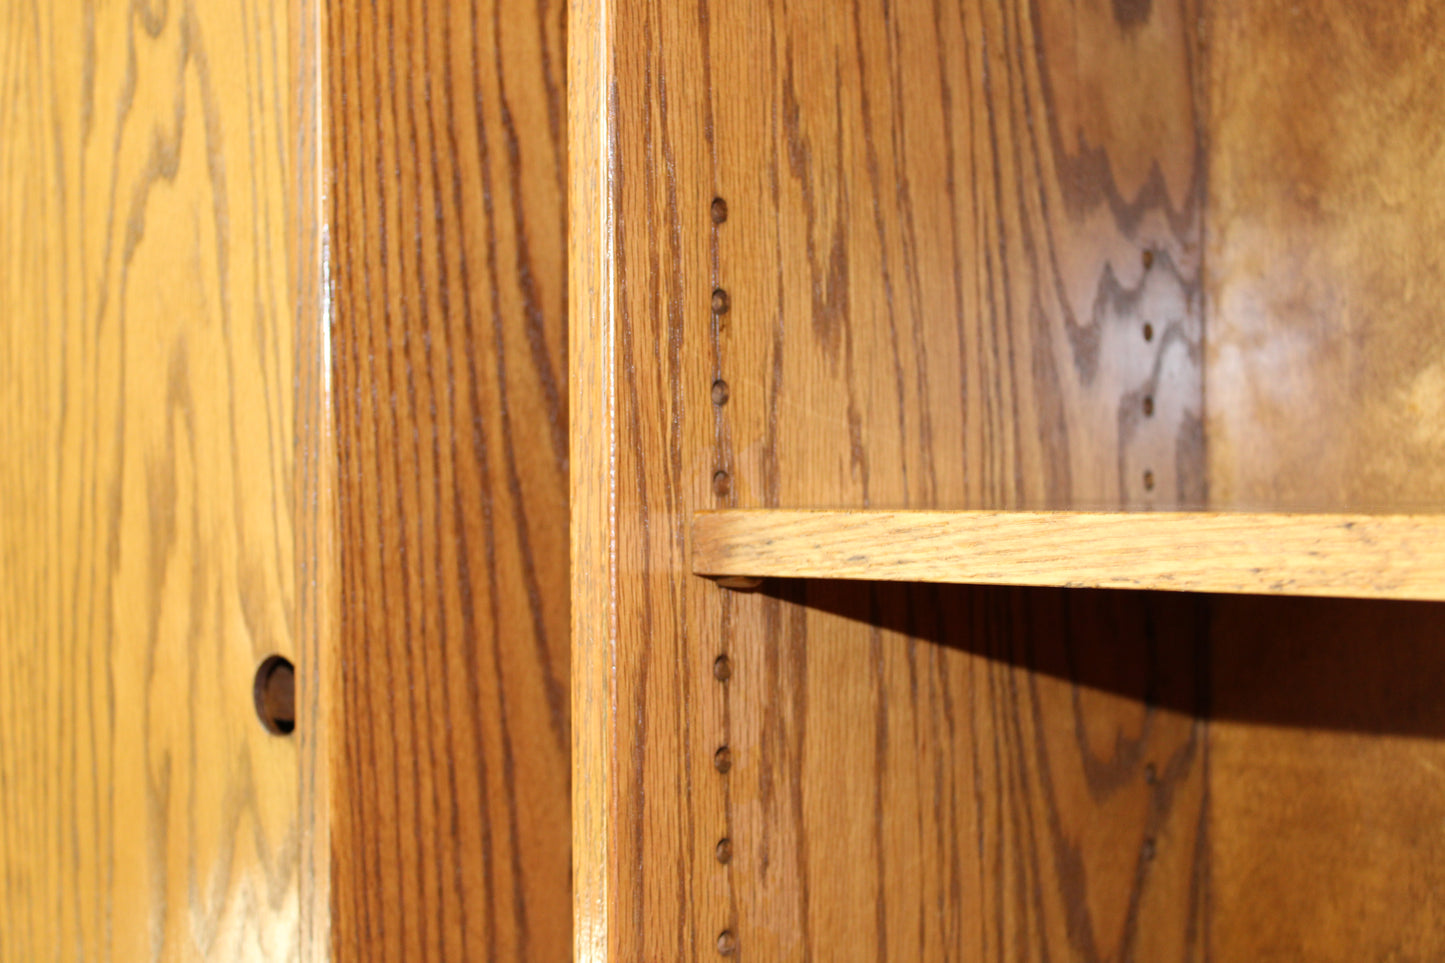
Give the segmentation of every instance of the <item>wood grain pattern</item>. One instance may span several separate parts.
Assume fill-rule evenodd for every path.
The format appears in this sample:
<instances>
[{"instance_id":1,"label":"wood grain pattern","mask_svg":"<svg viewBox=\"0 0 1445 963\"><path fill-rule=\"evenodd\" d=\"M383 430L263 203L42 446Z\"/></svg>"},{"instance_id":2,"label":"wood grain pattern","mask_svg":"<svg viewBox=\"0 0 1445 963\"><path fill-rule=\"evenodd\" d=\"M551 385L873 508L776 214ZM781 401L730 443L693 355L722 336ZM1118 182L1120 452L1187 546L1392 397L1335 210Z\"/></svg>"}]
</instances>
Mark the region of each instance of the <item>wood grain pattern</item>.
<instances>
[{"instance_id":1,"label":"wood grain pattern","mask_svg":"<svg viewBox=\"0 0 1445 963\"><path fill-rule=\"evenodd\" d=\"M252 707L252 673L271 652L294 657L298 509L292 499L296 403L288 198L295 141L288 127L290 22L284 4L141 4L7 3L0 19L0 398L0 758L0 957L6 960L295 959L299 906L297 745L263 730Z\"/></svg>"},{"instance_id":2,"label":"wood grain pattern","mask_svg":"<svg viewBox=\"0 0 1445 963\"><path fill-rule=\"evenodd\" d=\"M699 575L858 579L977 584L1109 588L1228 593L1445 600L1445 516L1302 515L1192 512L1106 513L1046 512L794 512L775 510L697 512L692 532L692 570Z\"/></svg>"},{"instance_id":3,"label":"wood grain pattern","mask_svg":"<svg viewBox=\"0 0 1445 963\"><path fill-rule=\"evenodd\" d=\"M727 650L733 667L720 729L732 751L725 825L735 853L725 871L741 956L754 959L1187 960L1205 957L1209 895L1205 727L1201 719L1205 610L1198 596L818 581L773 583L734 600ZM701 874L722 869L699 860Z\"/></svg>"},{"instance_id":4,"label":"wood grain pattern","mask_svg":"<svg viewBox=\"0 0 1445 963\"><path fill-rule=\"evenodd\" d=\"M1143 678L1096 700L1066 676L1055 686L979 652L1059 650L1066 625L1084 663L1105 658L1088 639L1144 645L1146 623L1056 594L996 596L969 609L967 648L929 639L903 586L850 592L817 585L739 597L689 577L692 512L721 507L979 508L1201 504L1204 500L1199 279L1203 185L1194 3L784 4L573 0L568 35L572 112L573 537L576 862L578 953L584 959L784 959L1181 957L1200 944L1203 755L1189 708L1156 722ZM1173 763L1164 797L1147 783L1140 737ZM715 674L720 655L733 665L726 683ZM1156 848L1140 871L1143 839Z\"/></svg>"},{"instance_id":5,"label":"wood grain pattern","mask_svg":"<svg viewBox=\"0 0 1445 963\"><path fill-rule=\"evenodd\" d=\"M567 381L565 366L565 117L561 5L479 2L459 4L331 4L324 43L332 253L341 596L330 736L332 942L336 958L379 960L544 960L565 958L570 941L568 886Z\"/></svg>"},{"instance_id":6,"label":"wood grain pattern","mask_svg":"<svg viewBox=\"0 0 1445 963\"><path fill-rule=\"evenodd\" d=\"M298 871L303 891L300 908L298 954L301 960L319 963L331 960L331 767L338 744L332 739L341 660L336 643L340 608L337 484L338 456L332 364L332 313L330 276L329 213L325 191L329 165L323 92L326 4L320 0L294 0L290 5L290 97L284 104L293 145L290 184L290 229L295 358L295 455L291 485L297 518L295 571L296 731L299 752L298 789Z\"/></svg>"},{"instance_id":7,"label":"wood grain pattern","mask_svg":"<svg viewBox=\"0 0 1445 963\"><path fill-rule=\"evenodd\" d=\"M619 854L610 834L621 760L617 750L613 674L619 630L617 531L617 448L613 234L616 194L610 187L612 154L609 148L612 92L605 70L613 37L606 6L590 0L569 0L567 57L569 362L571 408L569 413L570 595L571 820L573 958L576 963L605 963L619 935L611 914L612 859Z\"/></svg>"}]
</instances>

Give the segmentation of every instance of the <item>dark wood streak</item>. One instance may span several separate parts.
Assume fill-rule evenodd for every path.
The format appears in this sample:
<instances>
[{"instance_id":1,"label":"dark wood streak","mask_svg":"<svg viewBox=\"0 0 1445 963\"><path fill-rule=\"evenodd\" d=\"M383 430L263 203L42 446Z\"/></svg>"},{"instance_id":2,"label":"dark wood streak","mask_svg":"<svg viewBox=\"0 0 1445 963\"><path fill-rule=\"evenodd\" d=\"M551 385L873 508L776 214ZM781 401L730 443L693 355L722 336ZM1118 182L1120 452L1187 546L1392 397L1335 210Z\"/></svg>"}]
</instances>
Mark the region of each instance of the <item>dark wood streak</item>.
<instances>
[{"instance_id":1,"label":"dark wood streak","mask_svg":"<svg viewBox=\"0 0 1445 963\"><path fill-rule=\"evenodd\" d=\"M334 190L330 210L336 253L334 319L341 600L335 694L332 850L333 948L338 959L561 959L569 947L566 652L565 430L564 331L562 128L555 69L561 46L561 23L545 2L516 8L479 2L449 9L397 4L333 8L325 52ZM534 83L546 91L544 116L523 118L508 92Z\"/></svg>"}]
</instances>

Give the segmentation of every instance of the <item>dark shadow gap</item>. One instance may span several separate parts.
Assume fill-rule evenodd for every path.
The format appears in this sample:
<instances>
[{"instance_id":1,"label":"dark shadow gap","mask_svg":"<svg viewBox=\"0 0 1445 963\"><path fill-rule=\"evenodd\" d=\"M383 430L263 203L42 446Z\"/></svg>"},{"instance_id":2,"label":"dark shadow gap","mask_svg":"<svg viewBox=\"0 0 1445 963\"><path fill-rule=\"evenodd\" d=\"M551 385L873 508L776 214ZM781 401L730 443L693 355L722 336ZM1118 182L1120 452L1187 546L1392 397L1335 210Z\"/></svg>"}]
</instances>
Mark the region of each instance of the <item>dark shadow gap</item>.
<instances>
[{"instance_id":1,"label":"dark shadow gap","mask_svg":"<svg viewBox=\"0 0 1445 963\"><path fill-rule=\"evenodd\" d=\"M1322 730L1445 738L1445 603L1072 589L945 585L910 583L770 579L758 591L770 597L929 642L1200 718ZM809 632L810 645L820 645L820 634Z\"/></svg>"}]
</instances>

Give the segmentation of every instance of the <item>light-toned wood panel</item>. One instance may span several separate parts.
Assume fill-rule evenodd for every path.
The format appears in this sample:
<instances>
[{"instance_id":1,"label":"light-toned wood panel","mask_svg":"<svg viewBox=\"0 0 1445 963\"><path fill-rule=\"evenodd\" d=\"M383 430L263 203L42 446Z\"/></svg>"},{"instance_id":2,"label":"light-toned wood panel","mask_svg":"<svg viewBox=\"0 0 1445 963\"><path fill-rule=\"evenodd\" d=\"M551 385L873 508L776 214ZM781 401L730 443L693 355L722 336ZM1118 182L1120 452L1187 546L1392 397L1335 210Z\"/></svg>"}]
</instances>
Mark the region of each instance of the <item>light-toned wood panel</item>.
<instances>
[{"instance_id":1,"label":"light-toned wood panel","mask_svg":"<svg viewBox=\"0 0 1445 963\"><path fill-rule=\"evenodd\" d=\"M692 569L699 575L853 579L1346 597L1445 600L1445 516L1260 514L1199 512L1094 513L1082 512L794 512L779 510L729 510L696 513L692 532Z\"/></svg>"},{"instance_id":2,"label":"light-toned wood panel","mask_svg":"<svg viewBox=\"0 0 1445 963\"><path fill-rule=\"evenodd\" d=\"M1208 425L1211 501L1214 506L1309 510L1439 510L1445 499L1445 277L1440 270L1445 228L1445 91L1445 7L1427 0L1344 0L1278 5L1218 0L1211 3L1209 232Z\"/></svg>"},{"instance_id":3,"label":"light-toned wood panel","mask_svg":"<svg viewBox=\"0 0 1445 963\"><path fill-rule=\"evenodd\" d=\"M613 231L617 197L611 187L609 63L613 36L607 6L594 0L569 0L567 9L568 251L568 302L570 578L571 835L573 955L575 963L605 963L622 927L611 906L612 861L619 853L611 835L616 780L620 777L616 738L619 721L614 712L612 667L617 657L619 621L616 491L617 449L615 342Z\"/></svg>"},{"instance_id":4,"label":"light-toned wood panel","mask_svg":"<svg viewBox=\"0 0 1445 963\"><path fill-rule=\"evenodd\" d=\"M567 423L565 343L565 117L561 3L332 4L324 55L330 188L341 595L330 738L332 944L341 960L550 960L566 958L570 944L568 781Z\"/></svg>"},{"instance_id":5,"label":"light-toned wood panel","mask_svg":"<svg viewBox=\"0 0 1445 963\"><path fill-rule=\"evenodd\" d=\"M292 959L298 954L297 746L262 729L252 703L253 672L267 654L294 656L298 511L292 499L296 399L290 265L290 22L286 6L257 3L148 4L8 3L0 15L0 344L0 706L0 954L5 960Z\"/></svg>"},{"instance_id":6,"label":"light-toned wood panel","mask_svg":"<svg viewBox=\"0 0 1445 963\"><path fill-rule=\"evenodd\" d=\"M650 3L643 0L574 0L569 35L572 92L573 572L580 657L574 667L575 740L579 951L588 959L835 958L1116 955L1145 947L1178 959L1201 935L1196 842L1183 830L1141 878L1133 875L1153 811L1142 775L1100 777L1068 721L1084 694L1067 682L1023 696L1032 675L1003 672L905 626L887 635L870 620L818 613L809 594L739 597L689 576L692 512L714 507L962 507L1178 505L1203 501L1198 280L1203 173L1195 89L1196 6L1188 2L1124 5L1009 4ZM1100 747L1139 723L1146 689L1088 703ZM976 719L1023 720L988 753L965 737L938 745L922 734L957 725L967 706ZM1060 642L1024 615L986 618L980 638L1002 650ZM1064 596L1052 595L1048 625L1111 638L1104 613L1063 619ZM1203 753L1179 761L1180 814L1201 797ZM933 791L1016 799L1006 810L935 800ZM937 693L895 717L877 707L913 703L921 661ZM967 840L950 867L936 863L937 839Z\"/></svg>"},{"instance_id":7,"label":"light-toned wood panel","mask_svg":"<svg viewBox=\"0 0 1445 963\"><path fill-rule=\"evenodd\" d=\"M326 5L322 0L294 0L290 5L290 66L292 81L285 106L293 148L289 194L295 365L295 444L291 488L297 518L295 560L296 733L299 753L298 792L299 877L302 890L299 925L299 958L310 963L323 963L331 959L331 757L342 745L331 738L341 662L335 643L340 606L335 399L332 372L332 320L329 279L328 209L324 191L328 166L323 70Z\"/></svg>"}]
</instances>

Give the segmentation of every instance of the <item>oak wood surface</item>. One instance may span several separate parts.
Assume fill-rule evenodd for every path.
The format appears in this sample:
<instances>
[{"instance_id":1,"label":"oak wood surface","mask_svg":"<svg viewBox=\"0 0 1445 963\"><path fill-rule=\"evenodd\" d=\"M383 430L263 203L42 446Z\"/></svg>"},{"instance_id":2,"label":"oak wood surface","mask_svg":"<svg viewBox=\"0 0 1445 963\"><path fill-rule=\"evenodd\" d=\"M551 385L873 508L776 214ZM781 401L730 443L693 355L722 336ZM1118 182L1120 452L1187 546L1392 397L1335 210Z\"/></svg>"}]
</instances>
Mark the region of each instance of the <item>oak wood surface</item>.
<instances>
[{"instance_id":1,"label":"oak wood surface","mask_svg":"<svg viewBox=\"0 0 1445 963\"><path fill-rule=\"evenodd\" d=\"M252 673L269 653L295 657L298 508L292 498L296 404L288 197L295 140L288 128L290 19L286 7L244 1L224 4L10 3L0 15L0 390L6 416L0 420L0 958L7 960L295 959L300 901L297 744L262 729L252 704Z\"/></svg>"},{"instance_id":2,"label":"oak wood surface","mask_svg":"<svg viewBox=\"0 0 1445 963\"><path fill-rule=\"evenodd\" d=\"M612 244L616 194L609 186L612 158L608 148L611 92L606 73L613 37L607 7L592 0L569 0L567 9L568 253L569 488L570 582L571 835L573 956L575 963L605 963L619 935L612 921L613 859L620 854L611 837L616 779L620 777L612 678L619 629L617 531L617 394Z\"/></svg>"},{"instance_id":3,"label":"oak wood surface","mask_svg":"<svg viewBox=\"0 0 1445 963\"><path fill-rule=\"evenodd\" d=\"M322 963L331 959L331 779L334 709L341 660L335 644L340 607L335 398L332 371L332 313L330 276L329 211L326 199L328 160L323 90L326 5L322 0L296 0L290 4L290 92L284 107L293 144L290 177L290 226L295 365L295 439L291 490L297 518L295 571L296 737L298 744L298 871L303 893L300 908L298 954L302 961Z\"/></svg>"},{"instance_id":4,"label":"oak wood surface","mask_svg":"<svg viewBox=\"0 0 1445 963\"><path fill-rule=\"evenodd\" d=\"M565 958L570 944L568 785L567 406L565 300L565 112L562 5L479 2L331 4L323 42L335 380L340 607L335 639L330 741L332 946L337 960L548 960Z\"/></svg>"},{"instance_id":5,"label":"oak wood surface","mask_svg":"<svg viewBox=\"0 0 1445 963\"><path fill-rule=\"evenodd\" d=\"M1096 665L1092 638L1145 646L1149 621L1133 606L1080 605L1068 595L949 592L967 630L925 630L931 589L806 585L739 596L689 577L692 512L727 507L889 508L1160 507L1204 502L1199 274L1202 179L1195 4L780 4L572 0L569 23L573 401L574 779L577 946L581 959L782 959L1183 957L1204 938L1200 835L1205 767L1192 708L1155 713L1144 673L1097 699L1067 678L1046 683L1027 669L1027 653L1047 648ZM1194 646L1168 647L1179 686L1191 692ZM1017 650L1021 666L988 656Z\"/></svg>"},{"instance_id":6,"label":"oak wood surface","mask_svg":"<svg viewBox=\"0 0 1445 963\"><path fill-rule=\"evenodd\" d=\"M1445 516L1310 515L1192 512L794 512L778 510L727 510L696 513L692 536L692 571L709 576L765 576L1131 589L1431 600L1445 600Z\"/></svg>"}]
</instances>

